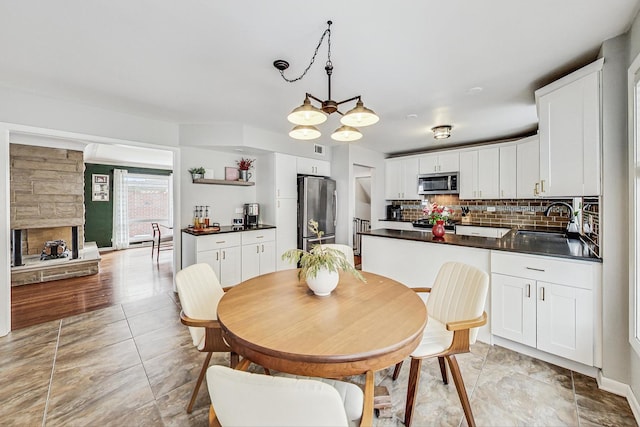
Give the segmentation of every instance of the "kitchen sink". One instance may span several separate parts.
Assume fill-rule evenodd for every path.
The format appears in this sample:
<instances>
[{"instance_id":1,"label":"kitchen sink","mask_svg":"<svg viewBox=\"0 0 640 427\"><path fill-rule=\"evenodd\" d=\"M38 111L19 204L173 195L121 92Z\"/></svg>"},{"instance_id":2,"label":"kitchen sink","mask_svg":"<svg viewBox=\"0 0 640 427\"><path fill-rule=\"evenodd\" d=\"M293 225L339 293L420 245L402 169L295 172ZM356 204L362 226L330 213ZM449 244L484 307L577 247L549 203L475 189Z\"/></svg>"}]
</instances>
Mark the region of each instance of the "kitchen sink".
<instances>
[{"instance_id":1,"label":"kitchen sink","mask_svg":"<svg viewBox=\"0 0 640 427\"><path fill-rule=\"evenodd\" d=\"M539 238L546 239L567 239L567 234L563 232L542 231L532 230L518 230L516 234L520 236Z\"/></svg>"}]
</instances>

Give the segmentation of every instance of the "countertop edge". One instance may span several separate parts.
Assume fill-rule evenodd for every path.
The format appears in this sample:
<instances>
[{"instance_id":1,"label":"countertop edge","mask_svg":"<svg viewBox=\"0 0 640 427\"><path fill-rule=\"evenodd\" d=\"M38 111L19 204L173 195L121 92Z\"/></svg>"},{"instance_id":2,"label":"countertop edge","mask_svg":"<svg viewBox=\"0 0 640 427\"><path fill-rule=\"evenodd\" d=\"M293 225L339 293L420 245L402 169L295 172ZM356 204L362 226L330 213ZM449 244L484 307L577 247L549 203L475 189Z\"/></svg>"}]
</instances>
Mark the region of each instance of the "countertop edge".
<instances>
[{"instance_id":1,"label":"countertop edge","mask_svg":"<svg viewBox=\"0 0 640 427\"><path fill-rule=\"evenodd\" d=\"M500 251L558 258L571 259L575 260L602 263L602 259L591 255L585 256L539 250L534 250L519 247L518 243L513 241L514 237L513 230L501 238L484 237L474 236L464 236L451 234L447 234L442 238L438 240L434 240L431 236L431 234L425 235L425 232L409 230L378 229L369 231L359 232L358 234L384 238L391 238L401 240L407 240L433 244L441 244ZM499 242L510 243L509 247L499 246Z\"/></svg>"}]
</instances>

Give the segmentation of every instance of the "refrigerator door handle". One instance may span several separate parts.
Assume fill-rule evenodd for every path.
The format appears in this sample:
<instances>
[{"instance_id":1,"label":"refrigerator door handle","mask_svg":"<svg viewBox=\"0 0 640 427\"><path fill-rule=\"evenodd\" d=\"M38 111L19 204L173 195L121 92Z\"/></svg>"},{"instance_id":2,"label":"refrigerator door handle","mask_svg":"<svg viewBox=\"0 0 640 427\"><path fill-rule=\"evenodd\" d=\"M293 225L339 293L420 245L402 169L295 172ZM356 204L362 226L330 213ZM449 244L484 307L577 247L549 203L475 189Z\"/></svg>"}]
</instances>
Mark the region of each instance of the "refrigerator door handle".
<instances>
[{"instance_id":1,"label":"refrigerator door handle","mask_svg":"<svg viewBox=\"0 0 640 427\"><path fill-rule=\"evenodd\" d=\"M334 201L334 217L333 224L335 228L337 225L337 190L334 190L334 195L333 193Z\"/></svg>"}]
</instances>

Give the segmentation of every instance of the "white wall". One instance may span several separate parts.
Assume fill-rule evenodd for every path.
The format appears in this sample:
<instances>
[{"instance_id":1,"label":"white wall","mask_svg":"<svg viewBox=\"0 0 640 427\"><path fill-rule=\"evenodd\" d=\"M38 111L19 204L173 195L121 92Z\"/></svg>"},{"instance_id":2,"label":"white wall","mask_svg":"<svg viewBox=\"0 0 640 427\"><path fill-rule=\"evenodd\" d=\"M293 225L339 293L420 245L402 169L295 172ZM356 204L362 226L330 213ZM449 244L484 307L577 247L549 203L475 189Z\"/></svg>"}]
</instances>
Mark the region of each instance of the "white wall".
<instances>
[{"instance_id":1,"label":"white wall","mask_svg":"<svg viewBox=\"0 0 640 427\"><path fill-rule=\"evenodd\" d=\"M370 198L371 181L371 177L357 177L355 180L355 217L366 220L371 220L371 196Z\"/></svg>"},{"instance_id":2,"label":"white wall","mask_svg":"<svg viewBox=\"0 0 640 427\"><path fill-rule=\"evenodd\" d=\"M235 217L239 218L243 215L234 213L236 208L242 208L244 203L251 203L256 202L256 186L241 186L196 184L192 183L190 176L187 170L192 167L201 167L214 170L215 179L224 179L225 167L236 167L236 161L242 157L255 159L257 157L243 153L230 153L201 148L183 147L181 151L180 169L181 179L180 193L181 201L180 209L181 215L180 229L192 223L193 210L196 205L211 205L210 216L212 221L218 222L222 225L230 225ZM250 180L255 182L260 179L260 162L256 160L254 168L249 171L253 174Z\"/></svg>"}]
</instances>

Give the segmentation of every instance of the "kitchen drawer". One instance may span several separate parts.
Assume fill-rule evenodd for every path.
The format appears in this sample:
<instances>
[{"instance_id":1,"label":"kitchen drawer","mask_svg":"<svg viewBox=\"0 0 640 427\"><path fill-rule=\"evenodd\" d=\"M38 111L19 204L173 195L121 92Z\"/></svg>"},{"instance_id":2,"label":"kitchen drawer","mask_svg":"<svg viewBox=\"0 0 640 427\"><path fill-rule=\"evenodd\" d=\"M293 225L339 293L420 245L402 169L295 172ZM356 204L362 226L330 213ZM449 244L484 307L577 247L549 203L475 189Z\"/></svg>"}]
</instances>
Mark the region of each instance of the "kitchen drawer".
<instances>
[{"instance_id":1,"label":"kitchen drawer","mask_svg":"<svg viewBox=\"0 0 640 427\"><path fill-rule=\"evenodd\" d=\"M266 229L264 230L260 230L246 231L241 233L241 239L242 245L252 244L275 240L275 229Z\"/></svg>"},{"instance_id":2,"label":"kitchen drawer","mask_svg":"<svg viewBox=\"0 0 640 427\"><path fill-rule=\"evenodd\" d=\"M211 250L228 247L239 246L241 243L240 233L222 233L213 235L199 236L197 238L197 251Z\"/></svg>"},{"instance_id":3,"label":"kitchen drawer","mask_svg":"<svg viewBox=\"0 0 640 427\"><path fill-rule=\"evenodd\" d=\"M491 256L491 272L553 283L564 284L586 289L593 289L598 266L596 263L589 262L573 261L555 258L530 255L525 255L499 251L492 251Z\"/></svg>"},{"instance_id":4,"label":"kitchen drawer","mask_svg":"<svg viewBox=\"0 0 640 427\"><path fill-rule=\"evenodd\" d=\"M504 235L511 230L507 228L485 227L466 225L456 225L456 235L473 236L487 237L496 238L500 238L504 236Z\"/></svg>"}]
</instances>

